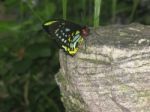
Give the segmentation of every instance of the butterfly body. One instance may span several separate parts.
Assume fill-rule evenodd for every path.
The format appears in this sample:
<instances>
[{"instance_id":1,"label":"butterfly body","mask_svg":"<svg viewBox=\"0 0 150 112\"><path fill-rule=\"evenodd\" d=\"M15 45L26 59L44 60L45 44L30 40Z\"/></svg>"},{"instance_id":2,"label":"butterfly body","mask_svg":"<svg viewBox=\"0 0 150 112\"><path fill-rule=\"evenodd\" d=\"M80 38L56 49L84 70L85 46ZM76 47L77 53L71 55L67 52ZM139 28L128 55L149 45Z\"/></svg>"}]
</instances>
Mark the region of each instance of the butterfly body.
<instances>
[{"instance_id":1,"label":"butterfly body","mask_svg":"<svg viewBox=\"0 0 150 112\"><path fill-rule=\"evenodd\" d=\"M82 42L84 37L87 36L89 31L87 27L84 27L77 24L73 23L72 22L61 19L58 19L50 21L44 23L43 26L43 27L48 34L55 40L56 40L56 41L60 47L60 48L64 49L64 51L68 54L73 56L74 55L75 55L78 50L78 44L81 44Z\"/></svg>"}]
</instances>

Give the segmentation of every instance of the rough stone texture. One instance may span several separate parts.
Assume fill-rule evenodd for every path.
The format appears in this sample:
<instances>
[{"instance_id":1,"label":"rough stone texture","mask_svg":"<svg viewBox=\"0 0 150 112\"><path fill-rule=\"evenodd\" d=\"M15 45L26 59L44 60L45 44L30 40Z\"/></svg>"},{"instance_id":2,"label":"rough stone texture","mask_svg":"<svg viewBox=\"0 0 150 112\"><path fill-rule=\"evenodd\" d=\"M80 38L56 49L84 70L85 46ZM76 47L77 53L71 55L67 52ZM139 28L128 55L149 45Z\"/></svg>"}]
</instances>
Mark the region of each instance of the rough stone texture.
<instances>
[{"instance_id":1,"label":"rough stone texture","mask_svg":"<svg viewBox=\"0 0 150 112\"><path fill-rule=\"evenodd\" d=\"M62 95L62 100L66 109L66 112L150 112L150 26L146 26L138 24L133 24L129 25L119 25L102 27L94 29L91 29L91 34L87 37L86 42L86 48L83 44L76 56L72 57L67 55L67 57L64 52L60 51L60 63L61 67L60 71L56 76L56 80L60 88Z\"/></svg>"}]
</instances>

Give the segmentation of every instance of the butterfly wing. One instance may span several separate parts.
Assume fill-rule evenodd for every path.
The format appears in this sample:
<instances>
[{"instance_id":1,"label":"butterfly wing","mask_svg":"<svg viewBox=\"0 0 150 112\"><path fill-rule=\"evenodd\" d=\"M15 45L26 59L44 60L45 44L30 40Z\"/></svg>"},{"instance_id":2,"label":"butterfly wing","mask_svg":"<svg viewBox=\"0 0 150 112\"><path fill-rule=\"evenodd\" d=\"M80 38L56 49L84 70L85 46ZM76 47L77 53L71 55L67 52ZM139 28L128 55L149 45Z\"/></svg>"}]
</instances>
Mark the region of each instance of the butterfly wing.
<instances>
[{"instance_id":1,"label":"butterfly wing","mask_svg":"<svg viewBox=\"0 0 150 112\"><path fill-rule=\"evenodd\" d=\"M81 36L81 31L82 27L80 25L67 21L66 21L62 19L56 19L58 20L54 20L46 22L43 25L43 27L47 33L53 37L61 48L63 48L68 54L73 55L77 52L78 48L78 44L82 42L83 38Z\"/></svg>"}]
</instances>

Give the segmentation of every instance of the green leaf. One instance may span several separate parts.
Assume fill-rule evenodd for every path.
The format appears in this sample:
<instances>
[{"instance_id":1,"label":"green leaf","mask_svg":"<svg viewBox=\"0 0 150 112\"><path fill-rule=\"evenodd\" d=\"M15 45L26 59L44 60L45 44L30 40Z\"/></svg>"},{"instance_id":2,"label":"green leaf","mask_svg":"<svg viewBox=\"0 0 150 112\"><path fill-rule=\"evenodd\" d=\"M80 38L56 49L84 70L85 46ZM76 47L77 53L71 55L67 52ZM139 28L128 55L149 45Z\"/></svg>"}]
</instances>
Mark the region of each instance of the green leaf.
<instances>
[{"instance_id":1,"label":"green leaf","mask_svg":"<svg viewBox=\"0 0 150 112\"><path fill-rule=\"evenodd\" d=\"M30 20L26 20L28 21L25 21L21 23L16 23L13 21L0 21L0 32L19 32L21 28L25 26L26 25L30 24L33 22Z\"/></svg>"},{"instance_id":2,"label":"green leaf","mask_svg":"<svg viewBox=\"0 0 150 112\"><path fill-rule=\"evenodd\" d=\"M32 60L27 59L23 59L25 60L17 61L14 63L13 64L13 71L16 73L25 73L30 67L32 63Z\"/></svg>"},{"instance_id":3,"label":"green leaf","mask_svg":"<svg viewBox=\"0 0 150 112\"><path fill-rule=\"evenodd\" d=\"M50 2L47 0L45 1L45 4L48 4L48 5L43 5L43 6L39 8L39 10L37 10L36 12L34 10L35 14L34 15L37 14L39 16L42 17L42 21L44 21L47 20L49 17L52 17L56 11L57 7L56 4L53 3L53 2ZM43 3L44 3L44 2Z\"/></svg>"},{"instance_id":4,"label":"green leaf","mask_svg":"<svg viewBox=\"0 0 150 112\"><path fill-rule=\"evenodd\" d=\"M15 31L21 26L16 24L12 21L0 21L0 31L2 32Z\"/></svg>"},{"instance_id":5,"label":"green leaf","mask_svg":"<svg viewBox=\"0 0 150 112\"><path fill-rule=\"evenodd\" d=\"M49 57L51 54L50 50L51 51L49 47L49 44L47 43L35 43L31 45L26 49L26 53L25 53L28 58L33 59L39 58L42 57Z\"/></svg>"}]
</instances>

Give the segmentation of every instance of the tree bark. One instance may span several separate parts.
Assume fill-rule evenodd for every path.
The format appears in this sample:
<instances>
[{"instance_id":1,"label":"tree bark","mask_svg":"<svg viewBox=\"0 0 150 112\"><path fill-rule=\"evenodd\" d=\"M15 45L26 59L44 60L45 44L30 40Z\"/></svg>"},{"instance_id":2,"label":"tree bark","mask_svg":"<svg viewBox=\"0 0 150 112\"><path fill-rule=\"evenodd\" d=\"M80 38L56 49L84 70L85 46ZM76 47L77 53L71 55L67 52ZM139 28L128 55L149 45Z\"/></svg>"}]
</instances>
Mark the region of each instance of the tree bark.
<instances>
[{"instance_id":1,"label":"tree bark","mask_svg":"<svg viewBox=\"0 0 150 112\"><path fill-rule=\"evenodd\" d=\"M61 69L57 74L55 78L60 88L62 96L62 101L66 109L66 112L150 112L150 26L146 26L134 23L129 25L120 25L108 26L91 29L90 35L86 39L85 43L80 46L78 53L73 57L67 55L62 51L60 51L60 63Z\"/></svg>"}]
</instances>

